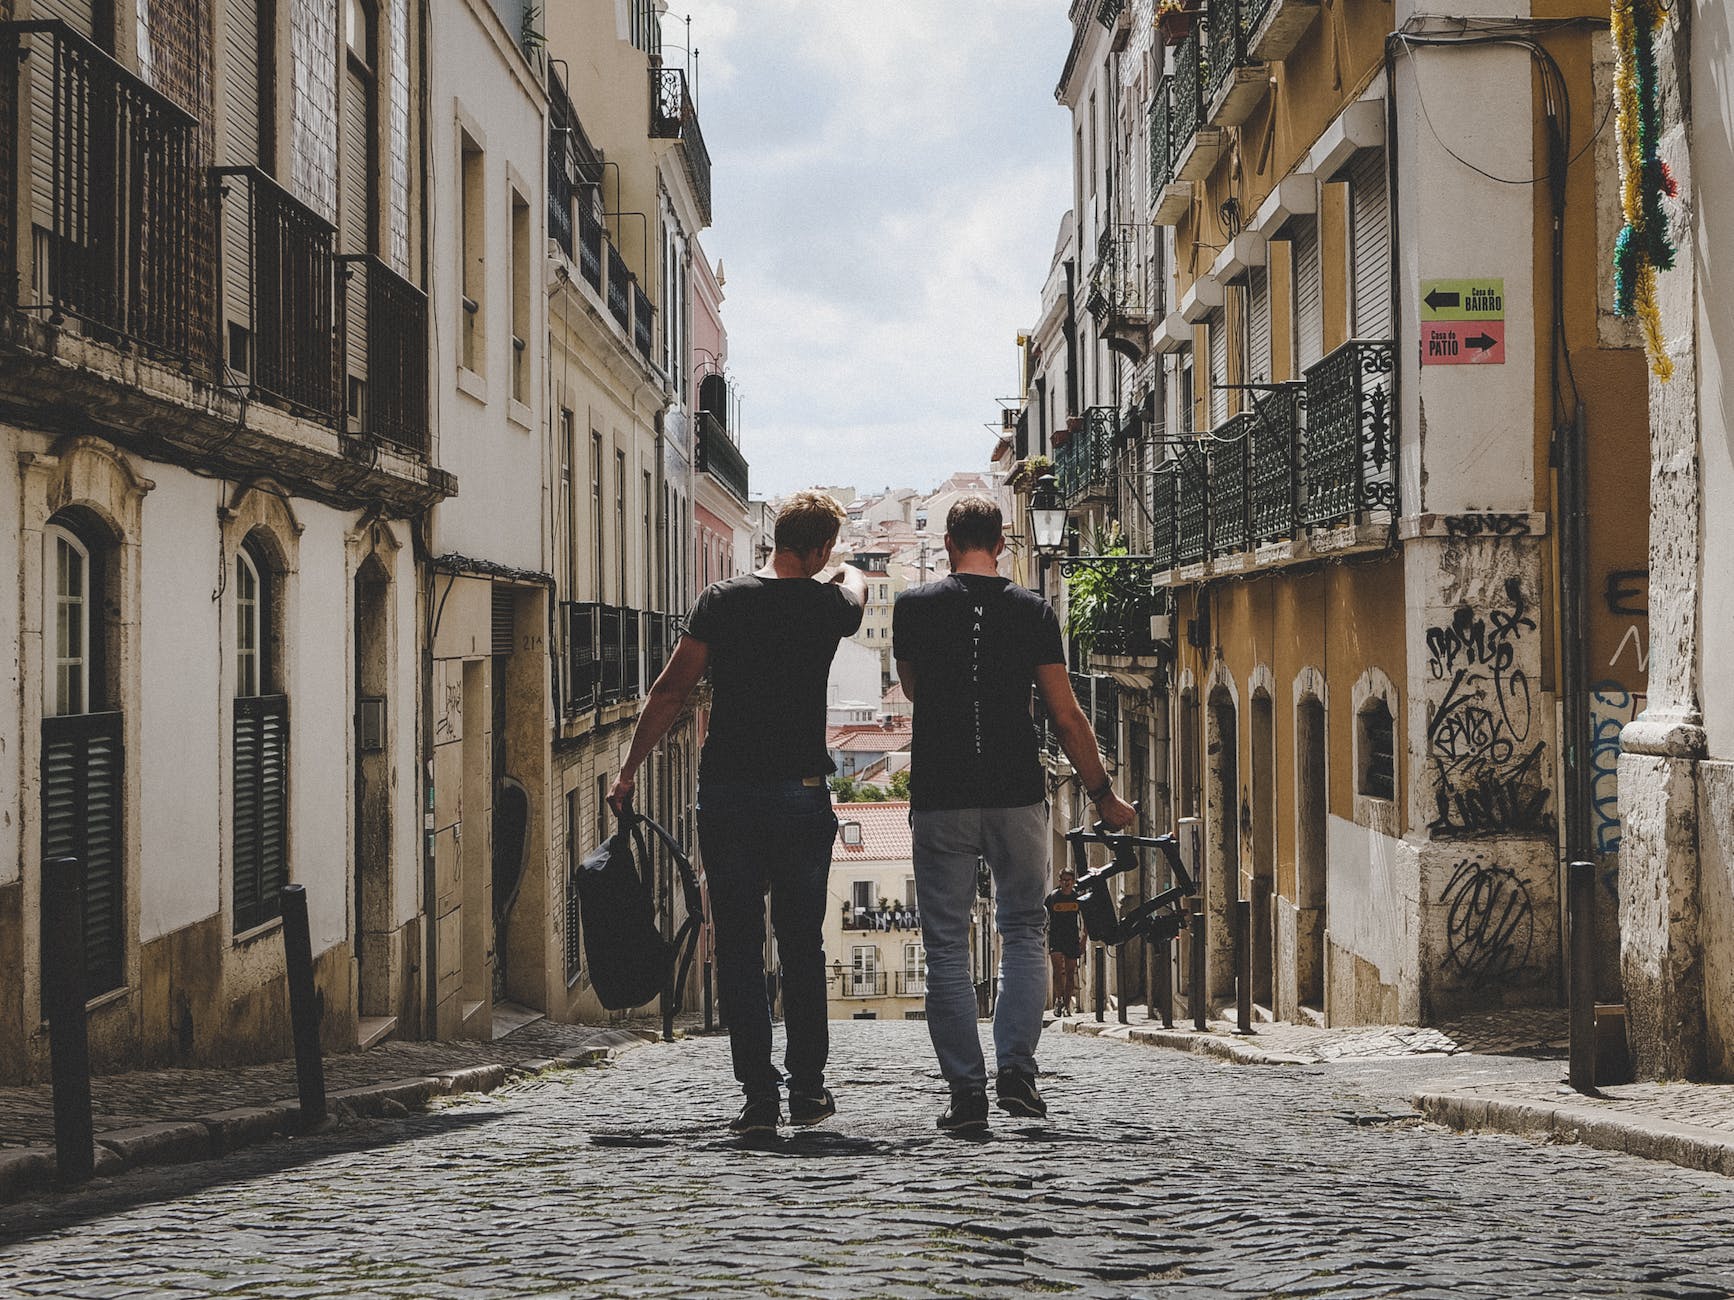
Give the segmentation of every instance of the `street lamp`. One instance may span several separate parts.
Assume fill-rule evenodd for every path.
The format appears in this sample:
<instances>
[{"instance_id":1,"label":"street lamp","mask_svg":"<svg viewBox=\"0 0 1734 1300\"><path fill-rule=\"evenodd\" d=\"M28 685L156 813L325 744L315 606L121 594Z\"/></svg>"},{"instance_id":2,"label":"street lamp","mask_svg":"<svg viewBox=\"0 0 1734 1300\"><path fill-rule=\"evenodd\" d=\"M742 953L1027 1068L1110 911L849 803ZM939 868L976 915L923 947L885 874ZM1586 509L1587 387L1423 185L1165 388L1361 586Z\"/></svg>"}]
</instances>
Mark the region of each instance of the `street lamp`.
<instances>
[{"instance_id":1,"label":"street lamp","mask_svg":"<svg viewBox=\"0 0 1734 1300\"><path fill-rule=\"evenodd\" d=\"M1053 555L1065 547L1068 513L1060 499L1054 477L1050 474L1039 478L1032 493L1029 511L1035 548L1038 552Z\"/></svg>"}]
</instances>

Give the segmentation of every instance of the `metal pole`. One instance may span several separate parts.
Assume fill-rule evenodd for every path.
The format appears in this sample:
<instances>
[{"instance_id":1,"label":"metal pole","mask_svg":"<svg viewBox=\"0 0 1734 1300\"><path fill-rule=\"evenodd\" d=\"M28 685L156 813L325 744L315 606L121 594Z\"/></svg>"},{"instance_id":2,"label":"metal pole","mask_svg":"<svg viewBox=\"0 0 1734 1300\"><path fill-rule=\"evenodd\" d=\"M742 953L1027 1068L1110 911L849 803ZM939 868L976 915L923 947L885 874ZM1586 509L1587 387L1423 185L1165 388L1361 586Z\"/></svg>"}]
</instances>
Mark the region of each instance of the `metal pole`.
<instances>
[{"instance_id":1,"label":"metal pole","mask_svg":"<svg viewBox=\"0 0 1734 1300\"><path fill-rule=\"evenodd\" d=\"M302 1125L310 1129L324 1122L327 1112L325 1085L320 1040L320 1011L314 977L305 886L293 884L283 887L281 896L285 958Z\"/></svg>"},{"instance_id":2,"label":"metal pole","mask_svg":"<svg viewBox=\"0 0 1734 1300\"><path fill-rule=\"evenodd\" d=\"M45 936L41 965L45 1008L49 1018L52 1090L58 1183L67 1187L88 1181L94 1175L94 1130L91 1105L89 1052L86 1021L83 874L82 863L75 856L44 860L42 877Z\"/></svg>"},{"instance_id":3,"label":"metal pole","mask_svg":"<svg viewBox=\"0 0 1734 1300\"><path fill-rule=\"evenodd\" d=\"M1117 977L1117 1010L1119 1023L1128 1024L1128 1004L1130 1000L1127 989L1126 966L1128 955L1126 948L1122 946L1115 951L1115 966ZM1138 950L1141 958L1143 953L1144 945L1140 943Z\"/></svg>"},{"instance_id":4,"label":"metal pole","mask_svg":"<svg viewBox=\"0 0 1734 1300\"><path fill-rule=\"evenodd\" d=\"M1576 1092L1595 1093L1596 1053L1595 999L1595 879L1593 863L1574 862L1568 865L1567 879L1569 951L1569 986L1570 1029L1569 1084Z\"/></svg>"},{"instance_id":5,"label":"metal pole","mask_svg":"<svg viewBox=\"0 0 1734 1300\"><path fill-rule=\"evenodd\" d=\"M1142 948L1144 1001L1145 1000L1147 1021L1155 1019L1157 1013L1156 1008L1155 972L1157 956L1156 943L1146 935Z\"/></svg>"},{"instance_id":6,"label":"metal pole","mask_svg":"<svg viewBox=\"0 0 1734 1300\"><path fill-rule=\"evenodd\" d=\"M1174 1024L1173 1017L1174 1004L1173 989L1172 940L1163 937L1154 947L1153 973L1155 986L1155 1002L1160 1015L1163 1028L1172 1029Z\"/></svg>"},{"instance_id":7,"label":"metal pole","mask_svg":"<svg viewBox=\"0 0 1734 1300\"><path fill-rule=\"evenodd\" d=\"M1189 989L1192 1019L1196 1030L1203 1031L1208 1028L1208 1013L1206 989L1206 957L1207 923L1203 899L1196 896L1189 899L1191 936Z\"/></svg>"},{"instance_id":8,"label":"metal pole","mask_svg":"<svg viewBox=\"0 0 1734 1300\"><path fill-rule=\"evenodd\" d=\"M1106 946L1099 943L1096 947L1094 978L1095 987L1094 994L1095 1019L1099 1024L1105 1020L1106 998Z\"/></svg>"},{"instance_id":9,"label":"metal pole","mask_svg":"<svg viewBox=\"0 0 1734 1300\"><path fill-rule=\"evenodd\" d=\"M1252 999L1253 946L1252 941L1252 901L1243 899L1237 901L1235 910L1237 971L1237 1030L1244 1035L1253 1033Z\"/></svg>"},{"instance_id":10,"label":"metal pole","mask_svg":"<svg viewBox=\"0 0 1734 1300\"><path fill-rule=\"evenodd\" d=\"M714 1008L712 978L712 963L708 956L703 963L702 974L704 1031L708 1033L712 1031L714 1026Z\"/></svg>"}]
</instances>

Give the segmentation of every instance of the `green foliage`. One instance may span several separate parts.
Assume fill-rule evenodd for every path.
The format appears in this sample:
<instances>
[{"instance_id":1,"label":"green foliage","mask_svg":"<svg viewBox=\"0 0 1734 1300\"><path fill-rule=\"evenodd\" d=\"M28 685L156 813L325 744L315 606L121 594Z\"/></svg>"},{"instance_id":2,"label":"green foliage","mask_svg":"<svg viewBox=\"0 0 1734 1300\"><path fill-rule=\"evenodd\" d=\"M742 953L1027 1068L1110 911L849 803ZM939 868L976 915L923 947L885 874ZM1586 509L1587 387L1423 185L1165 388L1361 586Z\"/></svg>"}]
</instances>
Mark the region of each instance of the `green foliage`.
<instances>
[{"instance_id":1,"label":"green foliage","mask_svg":"<svg viewBox=\"0 0 1734 1300\"><path fill-rule=\"evenodd\" d=\"M1079 567L1068 580L1066 632L1084 654L1091 654L1099 642L1115 641L1115 648L1105 653L1123 653L1122 642L1147 638L1148 616L1162 611L1164 596L1154 585L1152 567L1145 561ZM1117 524L1105 528L1093 527L1085 549L1087 554L1098 557L1127 556L1127 543Z\"/></svg>"},{"instance_id":2,"label":"green foliage","mask_svg":"<svg viewBox=\"0 0 1734 1300\"><path fill-rule=\"evenodd\" d=\"M887 801L889 796L883 788L872 783L860 780L853 776L838 775L830 778L828 784L835 800L840 803L878 803Z\"/></svg>"},{"instance_id":3,"label":"green foliage","mask_svg":"<svg viewBox=\"0 0 1734 1300\"><path fill-rule=\"evenodd\" d=\"M910 796L910 769L903 769L893 774L890 780L890 788L893 799L906 802Z\"/></svg>"}]
</instances>

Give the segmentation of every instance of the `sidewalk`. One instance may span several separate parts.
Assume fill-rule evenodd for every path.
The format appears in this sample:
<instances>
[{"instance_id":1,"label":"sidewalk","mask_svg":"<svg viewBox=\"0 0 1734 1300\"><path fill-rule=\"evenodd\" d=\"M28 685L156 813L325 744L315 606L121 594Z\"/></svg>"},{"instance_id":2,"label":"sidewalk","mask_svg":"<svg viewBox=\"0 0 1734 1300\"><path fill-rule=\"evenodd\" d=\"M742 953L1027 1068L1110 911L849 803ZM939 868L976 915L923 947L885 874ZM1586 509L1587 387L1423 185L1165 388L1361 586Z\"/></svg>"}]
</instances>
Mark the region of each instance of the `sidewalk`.
<instances>
[{"instance_id":1,"label":"sidewalk","mask_svg":"<svg viewBox=\"0 0 1734 1300\"><path fill-rule=\"evenodd\" d=\"M1284 1023L1259 1023L1250 1037L1238 1034L1232 1021L1213 1019L1202 1033L1181 1020L1169 1031L1135 1005L1123 1026L1112 1009L1099 1025L1091 1014L1054 1021L1063 1031L1200 1053L1242 1065L1315 1065L1342 1061L1432 1056L1526 1057L1561 1060L1559 1080L1513 1079L1417 1091L1410 1098L1418 1114L1464 1132L1498 1132L1612 1150L1734 1177L1734 1085L1683 1083L1637 1083L1604 1087L1594 1097L1575 1093L1562 1083L1569 1037L1564 1009L1536 1009L1465 1017L1435 1029L1400 1026L1325 1028Z\"/></svg>"},{"instance_id":2,"label":"sidewalk","mask_svg":"<svg viewBox=\"0 0 1734 1300\"><path fill-rule=\"evenodd\" d=\"M206 1159L299 1130L299 1111L294 1061L281 1060L229 1069L173 1069L94 1077L92 1087L98 1175L110 1175L136 1166ZM388 1042L364 1051L326 1056L324 1070L331 1118L339 1124L363 1117L400 1116L445 1094L491 1091L512 1078L546 1070L603 1064L621 1051L659 1037L651 1024L603 1027L564 1025L538 1020L494 1041ZM55 1166L51 1088L47 1084L0 1089L0 1202L23 1198L52 1188Z\"/></svg>"}]
</instances>

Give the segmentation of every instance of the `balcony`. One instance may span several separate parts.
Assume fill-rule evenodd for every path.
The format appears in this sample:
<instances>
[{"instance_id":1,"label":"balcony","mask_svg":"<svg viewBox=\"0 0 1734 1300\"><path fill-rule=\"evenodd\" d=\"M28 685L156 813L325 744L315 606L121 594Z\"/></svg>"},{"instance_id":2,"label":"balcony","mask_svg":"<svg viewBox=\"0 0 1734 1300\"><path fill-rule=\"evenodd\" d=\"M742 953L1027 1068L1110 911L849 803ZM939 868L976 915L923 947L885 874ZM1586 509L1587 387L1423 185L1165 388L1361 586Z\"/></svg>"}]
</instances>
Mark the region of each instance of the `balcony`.
<instances>
[{"instance_id":1,"label":"balcony","mask_svg":"<svg viewBox=\"0 0 1734 1300\"><path fill-rule=\"evenodd\" d=\"M339 258L343 280L341 304L346 375L348 431L386 442L405 454L426 457L430 450L428 382L429 346L427 297L422 291L371 255L347 255Z\"/></svg>"},{"instance_id":2,"label":"balcony","mask_svg":"<svg viewBox=\"0 0 1734 1300\"><path fill-rule=\"evenodd\" d=\"M1277 62L1287 59L1320 13L1320 0L1246 0L1245 25L1248 57L1258 62Z\"/></svg>"},{"instance_id":3,"label":"balcony","mask_svg":"<svg viewBox=\"0 0 1734 1300\"><path fill-rule=\"evenodd\" d=\"M601 695L601 669L599 650L600 605L593 602L561 602L561 622L565 645L566 680L564 710L568 715L598 707Z\"/></svg>"},{"instance_id":4,"label":"balcony","mask_svg":"<svg viewBox=\"0 0 1734 1300\"><path fill-rule=\"evenodd\" d=\"M838 977L839 988L838 996L846 998L883 998L889 996L889 972L866 970L845 970Z\"/></svg>"},{"instance_id":5,"label":"balcony","mask_svg":"<svg viewBox=\"0 0 1734 1300\"><path fill-rule=\"evenodd\" d=\"M561 79L549 70L550 121L548 139L549 236L559 243L569 259L578 260L574 242L575 210L594 212L593 192L600 183L602 164L600 156L586 134ZM591 281L594 287L600 288L599 278ZM598 260L596 275L600 276L600 264Z\"/></svg>"},{"instance_id":6,"label":"balcony","mask_svg":"<svg viewBox=\"0 0 1734 1300\"><path fill-rule=\"evenodd\" d=\"M602 277L604 240L602 220L596 215L590 204L580 206L578 217L578 232L577 261L582 278L598 293L602 292L603 282Z\"/></svg>"},{"instance_id":7,"label":"balcony","mask_svg":"<svg viewBox=\"0 0 1734 1300\"><path fill-rule=\"evenodd\" d=\"M1305 490L1303 521L1312 528L1376 522L1368 516L1395 517L1398 505L1395 416L1393 405L1394 354L1390 340L1351 340L1306 371L1307 433L1302 478Z\"/></svg>"},{"instance_id":8,"label":"balcony","mask_svg":"<svg viewBox=\"0 0 1734 1300\"><path fill-rule=\"evenodd\" d=\"M1164 296L1159 270L1159 228L1148 223L1121 223L1105 228L1098 241L1098 258L1091 276L1087 305L1110 349L1137 364L1148 351L1151 325L1163 314Z\"/></svg>"},{"instance_id":9,"label":"balcony","mask_svg":"<svg viewBox=\"0 0 1734 1300\"><path fill-rule=\"evenodd\" d=\"M616 246L610 242L607 246L607 265L608 269L606 295L609 312L623 332L631 332L631 276Z\"/></svg>"},{"instance_id":10,"label":"balcony","mask_svg":"<svg viewBox=\"0 0 1734 1300\"><path fill-rule=\"evenodd\" d=\"M632 286L632 311L634 345L644 362L652 363L654 332L654 310L649 298L635 281Z\"/></svg>"},{"instance_id":11,"label":"balcony","mask_svg":"<svg viewBox=\"0 0 1734 1300\"><path fill-rule=\"evenodd\" d=\"M1169 564L1169 581L1207 576L1202 565L1219 574L1271 567L1352 551L1378 550L1388 545L1398 506L1397 439L1393 408L1393 344L1384 340L1353 340L1308 370L1305 383L1287 383L1257 393L1252 407L1217 429L1207 452L1187 446L1153 478L1150 505L1153 521L1151 551L1157 565Z\"/></svg>"},{"instance_id":12,"label":"balcony","mask_svg":"<svg viewBox=\"0 0 1734 1300\"><path fill-rule=\"evenodd\" d=\"M210 278L207 258L208 192L198 181L196 120L60 21L0 23L0 139L12 153L0 209L0 282L16 310L38 314L56 328L73 319L100 341L136 348L190 370L209 363Z\"/></svg>"},{"instance_id":13,"label":"balcony","mask_svg":"<svg viewBox=\"0 0 1734 1300\"><path fill-rule=\"evenodd\" d=\"M257 168L214 168L221 208L219 246L228 367L253 399L268 402L315 421L341 427L342 406L337 365L335 228Z\"/></svg>"},{"instance_id":14,"label":"balcony","mask_svg":"<svg viewBox=\"0 0 1734 1300\"><path fill-rule=\"evenodd\" d=\"M925 997L927 990L927 976L924 970L908 971L910 970L896 972L895 987L895 995L899 997Z\"/></svg>"},{"instance_id":15,"label":"balcony","mask_svg":"<svg viewBox=\"0 0 1734 1300\"><path fill-rule=\"evenodd\" d=\"M684 163L703 226L712 222L711 160L700 128L697 112L690 95L685 71L677 68L651 67L650 72L650 136L654 139L672 139L680 141Z\"/></svg>"},{"instance_id":16,"label":"balcony","mask_svg":"<svg viewBox=\"0 0 1734 1300\"><path fill-rule=\"evenodd\" d=\"M1106 499L1112 475L1117 414L1113 407L1099 406L1088 410L1055 454L1054 474L1058 491L1069 508L1094 498Z\"/></svg>"},{"instance_id":17,"label":"balcony","mask_svg":"<svg viewBox=\"0 0 1734 1300\"><path fill-rule=\"evenodd\" d=\"M1174 179L1201 183L1211 172L1227 146L1226 130L1243 125L1268 89L1268 66L1250 56L1248 35L1263 18L1272 0L1209 0L1190 33L1175 50L1173 75L1166 80L1168 163L1164 171L1153 155L1153 175L1163 175L1164 186ZM1152 201L1164 206L1163 187L1152 186ZM1152 129L1152 149L1156 149L1157 133Z\"/></svg>"},{"instance_id":18,"label":"balcony","mask_svg":"<svg viewBox=\"0 0 1734 1300\"><path fill-rule=\"evenodd\" d=\"M698 425L697 466L700 471L709 474L743 505L748 500L749 478L748 464L714 412L705 411L700 414Z\"/></svg>"},{"instance_id":19,"label":"balcony","mask_svg":"<svg viewBox=\"0 0 1734 1300\"><path fill-rule=\"evenodd\" d=\"M882 908L846 908L842 921L842 929L846 931L913 932L920 930L919 913L909 908L886 907Z\"/></svg>"}]
</instances>

